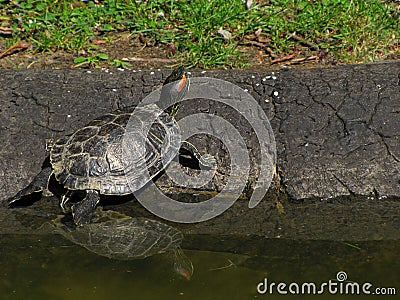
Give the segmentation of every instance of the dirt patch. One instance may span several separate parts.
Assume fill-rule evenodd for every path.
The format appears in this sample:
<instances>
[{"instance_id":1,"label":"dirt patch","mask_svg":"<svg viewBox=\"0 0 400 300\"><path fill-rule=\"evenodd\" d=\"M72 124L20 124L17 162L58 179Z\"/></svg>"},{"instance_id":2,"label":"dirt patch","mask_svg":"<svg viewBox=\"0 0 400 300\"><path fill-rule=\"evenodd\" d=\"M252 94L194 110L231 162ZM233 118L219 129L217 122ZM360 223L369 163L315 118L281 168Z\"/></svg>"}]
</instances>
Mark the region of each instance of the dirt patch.
<instances>
[{"instance_id":1,"label":"dirt patch","mask_svg":"<svg viewBox=\"0 0 400 300\"><path fill-rule=\"evenodd\" d=\"M36 53L30 49L16 49L11 51L0 59L0 68L27 68L50 69L75 68L74 59L81 56L86 57L100 53L106 53L109 58L107 61L100 61L94 65L85 65L80 68L87 68L96 67L109 68L116 67L109 63L115 59L122 60L126 60L130 63L132 68L158 68L167 67L179 63L177 59L171 58L170 52L166 47L154 45L146 45L146 43L141 42L139 37L133 37L126 33L120 33L109 38L109 41L100 39L93 42L98 48L94 51L90 53L84 50L78 52L72 53L61 50L57 50L45 53ZM6 49L5 42L0 40L0 49ZM22 41L20 45L26 45Z\"/></svg>"},{"instance_id":2,"label":"dirt patch","mask_svg":"<svg viewBox=\"0 0 400 300\"><path fill-rule=\"evenodd\" d=\"M115 65L111 63L116 59L129 62L132 69L169 68L181 63L182 59L177 58L176 51L171 45L159 44L152 43L139 35L132 35L126 32L114 34L104 39L98 39L92 43L98 47L95 51L89 53L84 50L73 53L60 50L55 50L51 52L41 53L35 53L28 43L21 41L20 45L29 47L27 49L18 47L9 51L2 56L0 54L0 68L23 68L54 69L75 68L74 59L81 56L86 57L100 53L106 53L109 58L107 61L100 61L94 65L84 65L79 68L90 68L94 67L107 68L115 68ZM293 67L302 67L300 68L333 66L344 63L331 58L330 54L318 49L314 49L308 45L301 45L290 53L280 56L273 53L261 43L258 43L250 40L239 46L241 51L250 65L245 69L261 71L265 70L278 69L285 65ZM390 56L381 58L381 60L387 60L400 59L400 52ZM0 41L0 53L8 49L4 39Z\"/></svg>"}]
</instances>

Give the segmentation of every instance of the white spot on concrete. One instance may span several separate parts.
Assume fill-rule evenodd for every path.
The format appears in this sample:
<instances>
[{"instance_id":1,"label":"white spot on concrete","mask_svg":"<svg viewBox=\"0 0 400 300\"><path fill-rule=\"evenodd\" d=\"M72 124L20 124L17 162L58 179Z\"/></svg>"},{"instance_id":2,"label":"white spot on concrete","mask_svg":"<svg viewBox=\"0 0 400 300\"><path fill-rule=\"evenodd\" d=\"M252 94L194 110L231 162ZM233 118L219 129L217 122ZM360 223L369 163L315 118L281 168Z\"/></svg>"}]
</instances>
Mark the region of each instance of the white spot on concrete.
<instances>
[{"instance_id":1,"label":"white spot on concrete","mask_svg":"<svg viewBox=\"0 0 400 300\"><path fill-rule=\"evenodd\" d=\"M86 72L89 74L93 73L89 70Z\"/></svg>"},{"instance_id":2,"label":"white spot on concrete","mask_svg":"<svg viewBox=\"0 0 400 300\"><path fill-rule=\"evenodd\" d=\"M244 89L245 92L248 92L248 89Z\"/></svg>"},{"instance_id":3,"label":"white spot on concrete","mask_svg":"<svg viewBox=\"0 0 400 300\"><path fill-rule=\"evenodd\" d=\"M114 88L114 89L111 90L114 92L116 92L118 90Z\"/></svg>"},{"instance_id":4,"label":"white spot on concrete","mask_svg":"<svg viewBox=\"0 0 400 300\"><path fill-rule=\"evenodd\" d=\"M151 70L150 75L154 75L155 73L156 72L152 71Z\"/></svg>"},{"instance_id":5,"label":"white spot on concrete","mask_svg":"<svg viewBox=\"0 0 400 300\"><path fill-rule=\"evenodd\" d=\"M272 79L275 80L278 78L276 76L272 76Z\"/></svg>"},{"instance_id":6,"label":"white spot on concrete","mask_svg":"<svg viewBox=\"0 0 400 300\"><path fill-rule=\"evenodd\" d=\"M69 113L67 116L67 118L71 118L72 117Z\"/></svg>"},{"instance_id":7,"label":"white spot on concrete","mask_svg":"<svg viewBox=\"0 0 400 300\"><path fill-rule=\"evenodd\" d=\"M201 74L205 74L206 73L205 69L204 71L201 71Z\"/></svg>"},{"instance_id":8,"label":"white spot on concrete","mask_svg":"<svg viewBox=\"0 0 400 300\"><path fill-rule=\"evenodd\" d=\"M253 79L255 79L255 76L253 75L250 77Z\"/></svg>"},{"instance_id":9,"label":"white spot on concrete","mask_svg":"<svg viewBox=\"0 0 400 300\"><path fill-rule=\"evenodd\" d=\"M275 97L278 97L279 93L278 91L274 91L273 94Z\"/></svg>"}]
</instances>

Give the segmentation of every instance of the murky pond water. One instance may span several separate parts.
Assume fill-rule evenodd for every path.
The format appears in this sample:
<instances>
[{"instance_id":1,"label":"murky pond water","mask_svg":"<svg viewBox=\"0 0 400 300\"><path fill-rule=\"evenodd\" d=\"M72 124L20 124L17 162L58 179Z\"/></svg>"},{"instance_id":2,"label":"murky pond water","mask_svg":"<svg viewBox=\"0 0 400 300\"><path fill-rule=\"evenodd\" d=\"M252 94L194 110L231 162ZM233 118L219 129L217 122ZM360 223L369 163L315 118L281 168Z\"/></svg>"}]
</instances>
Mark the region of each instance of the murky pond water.
<instances>
[{"instance_id":1,"label":"murky pond water","mask_svg":"<svg viewBox=\"0 0 400 300\"><path fill-rule=\"evenodd\" d=\"M370 218L364 228L370 232L371 238L345 242L333 239L327 240L300 237L295 235L291 238L265 238L261 235L236 234L231 230L210 234L193 233L187 227L181 247L194 266L194 273L189 281L174 271L174 254L169 252L138 260L121 261L100 256L72 242L60 234L56 234L49 224L60 211L57 199L44 198L31 205L9 210L4 204L0 209L0 300L17 299L95 299L99 300L106 299L283 299L282 290L295 299L316 299L315 293L322 292L324 299L351 299L365 297L363 287L371 294L380 292L388 294L381 299L397 299L400 292L400 239L396 237L398 233L398 220L396 210L388 210L390 217L383 220ZM116 209L129 209L130 215L140 216L140 207L130 207L132 201L110 207ZM394 239L373 238L383 225ZM356 219L345 219L347 228L351 228L360 221ZM357 291L357 283L360 295L352 295L353 291ZM338 225L343 235L343 222ZM281 217L288 219L289 211ZM309 220L305 219L302 224L307 226ZM301 295L294 295L298 288ZM204 233L213 228L205 228ZM386 226L392 220L391 226Z\"/></svg>"},{"instance_id":2,"label":"murky pond water","mask_svg":"<svg viewBox=\"0 0 400 300\"><path fill-rule=\"evenodd\" d=\"M347 243L331 241L295 241L276 239L263 240L259 237L247 237L243 242L248 250L241 251L238 247L231 248L231 252L218 252L194 250L184 250L194 265L194 273L190 282L179 276L173 270L171 256L167 253L140 260L121 261L104 258L66 240L62 236L53 234L30 235L24 234L1 234L0 239L0 299L204 299L282 299L276 288L271 293L259 294L256 287L267 279L268 284L286 282L286 290L289 294L288 285L294 283L314 282L319 287L321 283L331 281L338 283L336 276L339 271L347 272L347 282L356 282L360 284L370 282L373 286L368 290L373 293L376 287L396 287L397 296L387 296L383 299L396 299L400 291L400 261L399 257L400 241L376 241ZM205 236L191 236L182 244L183 248L201 249L209 238ZM354 295L331 295L326 288L323 298L330 299L354 299ZM220 238L219 244L240 244L240 240ZM316 299L313 295L291 296L297 299ZM265 289L262 284L259 289Z\"/></svg>"}]
</instances>

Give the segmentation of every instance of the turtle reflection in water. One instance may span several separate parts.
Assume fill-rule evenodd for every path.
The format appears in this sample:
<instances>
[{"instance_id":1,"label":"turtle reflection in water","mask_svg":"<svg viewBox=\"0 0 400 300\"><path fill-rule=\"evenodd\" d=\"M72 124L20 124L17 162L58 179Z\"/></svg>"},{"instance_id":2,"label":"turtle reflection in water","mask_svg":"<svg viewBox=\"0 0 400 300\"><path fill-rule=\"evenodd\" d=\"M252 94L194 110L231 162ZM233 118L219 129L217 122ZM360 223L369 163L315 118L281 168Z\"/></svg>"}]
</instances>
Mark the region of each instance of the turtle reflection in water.
<instances>
[{"instance_id":1,"label":"turtle reflection in water","mask_svg":"<svg viewBox=\"0 0 400 300\"><path fill-rule=\"evenodd\" d=\"M50 157L51 166L44 167L28 186L7 201L11 207L23 197L36 192L47 190L49 178L53 175L68 190L61 198L60 206L65 213L69 211L67 203L76 191L85 191L86 195L84 199L72 205L71 209L75 224L80 225L89 223L92 213L100 200L100 194L107 195L123 195L130 194L144 187L146 183L162 171L173 159L179 149L183 148L191 152L203 167L211 167L215 165L215 158L208 154L201 155L194 145L186 141L180 141L180 129L174 117L178 109L179 100L186 94L189 83L183 68L179 67L165 80L158 103L149 104L124 111L117 111L94 119L86 126L78 130L69 136L57 140L51 148ZM123 144L124 137L128 134L129 138L129 143L125 145L131 155L126 155ZM164 110L160 108L170 105Z\"/></svg>"},{"instance_id":2,"label":"turtle reflection in water","mask_svg":"<svg viewBox=\"0 0 400 300\"><path fill-rule=\"evenodd\" d=\"M114 259L122 260L141 259L157 254L168 252L173 252L174 266L175 271L180 275L189 280L193 273L193 265L180 248L180 244L183 239L183 234L178 230L166 224L153 220L145 218L133 218L110 211L102 211L99 207L94 214L91 223L77 226L65 216L60 216L51 223L55 226L55 231L74 243L84 247L89 250L99 255Z\"/></svg>"}]
</instances>

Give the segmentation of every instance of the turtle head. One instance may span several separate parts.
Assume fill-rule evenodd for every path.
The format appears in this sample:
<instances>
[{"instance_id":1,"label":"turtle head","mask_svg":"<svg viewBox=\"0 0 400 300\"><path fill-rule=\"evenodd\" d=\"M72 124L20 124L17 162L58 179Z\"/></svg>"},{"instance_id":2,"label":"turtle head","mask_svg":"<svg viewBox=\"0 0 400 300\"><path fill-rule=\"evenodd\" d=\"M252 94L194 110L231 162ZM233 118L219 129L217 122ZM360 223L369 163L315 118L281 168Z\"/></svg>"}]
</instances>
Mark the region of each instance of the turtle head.
<instances>
[{"instance_id":1,"label":"turtle head","mask_svg":"<svg viewBox=\"0 0 400 300\"><path fill-rule=\"evenodd\" d=\"M189 80L183 66L181 66L176 69L168 76L164 82L161 92L159 103L159 107L163 108L166 112L172 116L175 115L179 107L179 102L185 95L189 87Z\"/></svg>"},{"instance_id":2,"label":"turtle head","mask_svg":"<svg viewBox=\"0 0 400 300\"><path fill-rule=\"evenodd\" d=\"M173 70L173 71L165 80L163 85L165 86L166 85L170 83L172 83L176 81L182 80L182 79L186 78L186 76L184 66L181 66L177 68Z\"/></svg>"}]
</instances>

